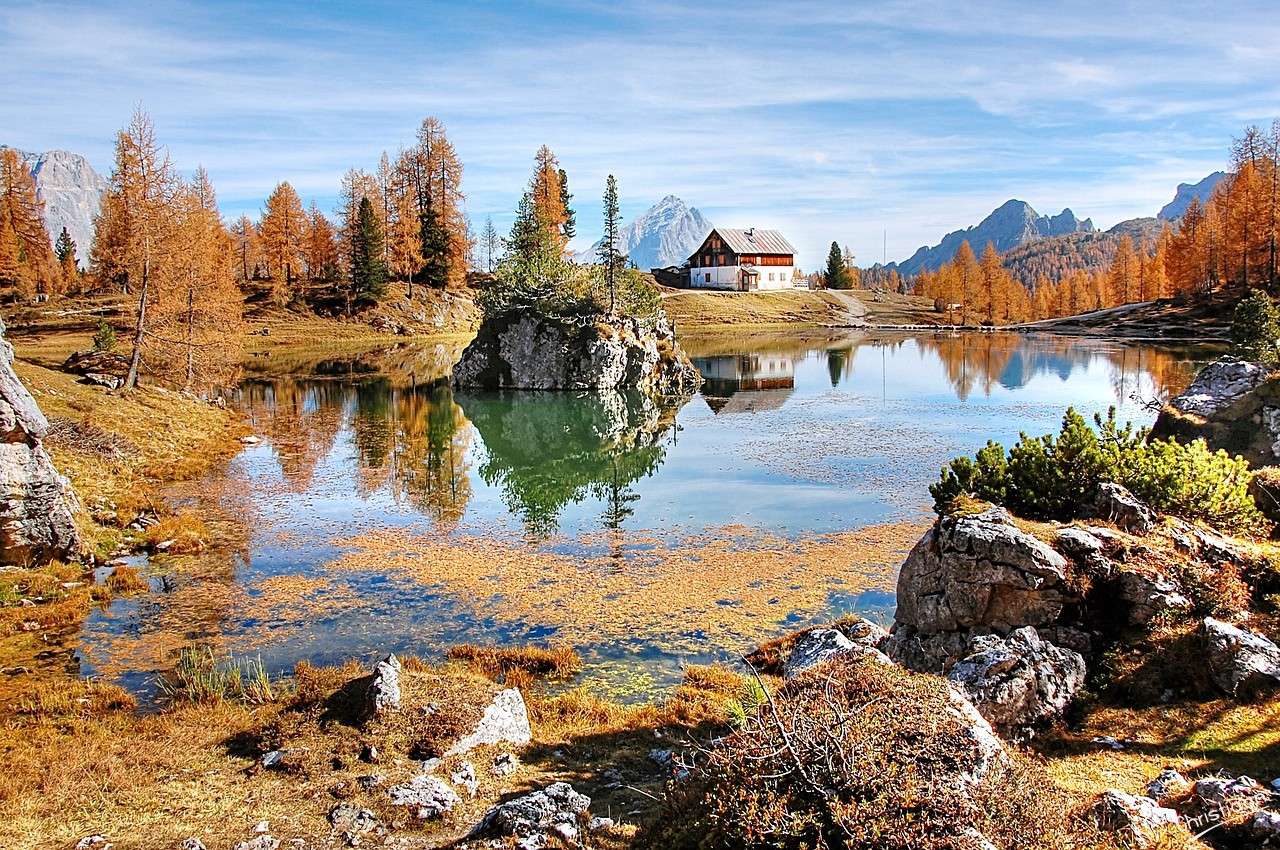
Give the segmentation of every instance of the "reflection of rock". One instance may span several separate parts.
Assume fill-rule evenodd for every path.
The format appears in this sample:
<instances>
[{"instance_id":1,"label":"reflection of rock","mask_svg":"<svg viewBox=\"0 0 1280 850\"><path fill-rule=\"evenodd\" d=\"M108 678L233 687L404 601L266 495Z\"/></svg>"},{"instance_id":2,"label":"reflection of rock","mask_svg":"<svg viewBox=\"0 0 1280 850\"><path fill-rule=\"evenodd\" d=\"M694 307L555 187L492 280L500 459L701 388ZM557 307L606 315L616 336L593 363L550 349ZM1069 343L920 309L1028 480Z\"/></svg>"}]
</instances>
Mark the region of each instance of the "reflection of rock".
<instances>
[{"instance_id":1,"label":"reflection of rock","mask_svg":"<svg viewBox=\"0 0 1280 850\"><path fill-rule=\"evenodd\" d=\"M680 402L665 402L637 393L563 393L509 392L500 394L458 395L457 400L481 437L487 455L479 471L488 485L501 484L508 505L536 534L553 531L564 506L590 495L606 502L606 523L619 522L629 511L629 485L654 473L665 458L664 438L673 427Z\"/></svg>"},{"instance_id":2,"label":"reflection of rock","mask_svg":"<svg viewBox=\"0 0 1280 850\"><path fill-rule=\"evenodd\" d=\"M78 553L82 545L73 517L78 508L78 501L67 479L58 473L42 443L49 429L48 421L13 370L13 351L8 342L0 338L0 555L6 563L39 562ZM0 322L0 334L5 329Z\"/></svg>"},{"instance_id":3,"label":"reflection of rock","mask_svg":"<svg viewBox=\"0 0 1280 850\"><path fill-rule=\"evenodd\" d=\"M456 386L485 389L559 390L568 389L618 389L670 395L691 395L702 381L697 370L681 350L663 313L651 324L624 317L592 316L553 318L515 311L485 321L472 343L467 346L452 375Z\"/></svg>"}]
</instances>

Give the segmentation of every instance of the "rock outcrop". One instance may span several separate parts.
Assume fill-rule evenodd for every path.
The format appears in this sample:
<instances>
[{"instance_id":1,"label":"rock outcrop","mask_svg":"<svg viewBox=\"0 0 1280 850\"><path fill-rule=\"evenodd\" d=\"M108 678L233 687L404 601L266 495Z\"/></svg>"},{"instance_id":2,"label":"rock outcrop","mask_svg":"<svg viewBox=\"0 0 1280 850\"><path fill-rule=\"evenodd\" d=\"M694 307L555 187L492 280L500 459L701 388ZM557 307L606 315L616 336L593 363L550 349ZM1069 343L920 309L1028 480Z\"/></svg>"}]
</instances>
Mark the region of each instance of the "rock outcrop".
<instances>
[{"instance_id":1,"label":"rock outcrop","mask_svg":"<svg viewBox=\"0 0 1280 850\"><path fill-rule=\"evenodd\" d=\"M0 563L35 563L78 555L83 545L74 521L79 504L69 482L57 472L42 442L49 430L49 423L13 370L13 350L8 342L0 338ZM0 322L0 335L5 327Z\"/></svg>"},{"instance_id":2,"label":"rock outcrop","mask_svg":"<svg viewBox=\"0 0 1280 850\"><path fill-rule=\"evenodd\" d=\"M877 648L877 643L885 636L881 629L878 636L868 630L868 640L852 640L840 631L830 628L818 628L803 633L796 641L784 666L784 679L790 679L831 659L842 656L863 655L883 663L892 663L888 657Z\"/></svg>"},{"instance_id":3,"label":"rock outcrop","mask_svg":"<svg viewBox=\"0 0 1280 850\"><path fill-rule=\"evenodd\" d=\"M637 389L650 394L679 396L692 394L702 382L700 374L677 344L671 327L661 310L655 320L644 322L633 318L592 315L576 317L547 317L524 311L514 311L484 320L475 339L466 347L452 374L456 386L484 389L590 390Z\"/></svg>"},{"instance_id":4,"label":"rock outcrop","mask_svg":"<svg viewBox=\"0 0 1280 850\"><path fill-rule=\"evenodd\" d=\"M1093 811L1096 820L1100 828L1117 834L1126 845L1136 848L1147 848L1159 840L1160 831L1180 825L1178 813L1173 809L1162 807L1150 798L1134 796L1118 790L1108 790L1102 794Z\"/></svg>"},{"instance_id":5,"label":"rock outcrop","mask_svg":"<svg viewBox=\"0 0 1280 850\"><path fill-rule=\"evenodd\" d=\"M1203 621L1203 634L1207 643L1207 657L1210 673L1215 683L1227 694L1234 697L1249 697L1280 688L1280 647L1267 638L1222 621L1207 617Z\"/></svg>"},{"instance_id":6,"label":"rock outcrop","mask_svg":"<svg viewBox=\"0 0 1280 850\"><path fill-rule=\"evenodd\" d=\"M1161 412L1152 430L1152 436L1158 438L1176 437L1183 442L1202 437L1210 447L1241 455L1255 467L1271 465L1280 460L1280 378L1271 376L1264 365L1226 356L1203 368L1186 391L1169 402Z\"/></svg>"},{"instance_id":7,"label":"rock outcrop","mask_svg":"<svg viewBox=\"0 0 1280 850\"><path fill-rule=\"evenodd\" d=\"M447 754L466 753L478 746L505 743L520 745L528 744L533 736L525 703L519 690L507 689L498 693L486 708L479 722L472 731L450 747Z\"/></svg>"},{"instance_id":8,"label":"rock outcrop","mask_svg":"<svg viewBox=\"0 0 1280 850\"><path fill-rule=\"evenodd\" d=\"M991 635L972 638L969 647L971 654L957 662L948 673L948 678L957 685L992 726L1007 737L1018 739L1029 737L1040 727L1057 719L1084 683L1086 668L1084 659L1079 653L1056 646L1041 639L1035 629L1029 626L1015 630L1007 638Z\"/></svg>"},{"instance_id":9,"label":"rock outcrop","mask_svg":"<svg viewBox=\"0 0 1280 850\"><path fill-rule=\"evenodd\" d=\"M590 798L578 792L567 782L555 782L543 788L505 802L490 810L472 832L470 837L511 837L522 839L555 835L563 841L572 842L577 838L579 819L587 813L591 802Z\"/></svg>"}]
</instances>

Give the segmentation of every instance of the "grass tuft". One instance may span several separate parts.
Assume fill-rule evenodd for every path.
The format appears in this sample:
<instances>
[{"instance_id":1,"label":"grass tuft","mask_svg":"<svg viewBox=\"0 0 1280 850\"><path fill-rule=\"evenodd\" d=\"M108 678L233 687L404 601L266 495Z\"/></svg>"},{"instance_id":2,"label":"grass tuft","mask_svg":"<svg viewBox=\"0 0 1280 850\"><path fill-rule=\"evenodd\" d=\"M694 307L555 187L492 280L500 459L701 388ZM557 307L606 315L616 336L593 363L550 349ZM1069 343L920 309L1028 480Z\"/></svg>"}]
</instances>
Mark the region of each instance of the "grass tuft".
<instances>
[{"instance_id":1,"label":"grass tuft","mask_svg":"<svg viewBox=\"0 0 1280 850\"><path fill-rule=\"evenodd\" d=\"M128 595L147 592L150 588L148 581L142 576L136 568L126 564L121 564L113 569L112 573L106 578L106 585L113 595Z\"/></svg>"},{"instance_id":2,"label":"grass tuft","mask_svg":"<svg viewBox=\"0 0 1280 850\"><path fill-rule=\"evenodd\" d=\"M175 515L162 518L154 525L147 529L145 536L148 547L157 552L166 543L170 544L162 550L167 554L191 554L203 550L210 535L209 530L202 519L196 514L190 511L184 511Z\"/></svg>"},{"instance_id":3,"label":"grass tuft","mask_svg":"<svg viewBox=\"0 0 1280 850\"><path fill-rule=\"evenodd\" d=\"M548 648L533 646L509 647L498 647L461 644L450 648L446 654L449 659L464 662L468 668L495 681L518 686L529 683L534 678L567 679L581 671L583 664L581 656L573 647L561 644Z\"/></svg>"},{"instance_id":4,"label":"grass tuft","mask_svg":"<svg viewBox=\"0 0 1280 850\"><path fill-rule=\"evenodd\" d=\"M162 698L171 703L188 702L200 704L215 703L233 700L255 705L268 703L275 699L275 691L261 659L237 659L232 656L218 657L210 646L183 647L173 669L159 678L157 684Z\"/></svg>"}]
</instances>

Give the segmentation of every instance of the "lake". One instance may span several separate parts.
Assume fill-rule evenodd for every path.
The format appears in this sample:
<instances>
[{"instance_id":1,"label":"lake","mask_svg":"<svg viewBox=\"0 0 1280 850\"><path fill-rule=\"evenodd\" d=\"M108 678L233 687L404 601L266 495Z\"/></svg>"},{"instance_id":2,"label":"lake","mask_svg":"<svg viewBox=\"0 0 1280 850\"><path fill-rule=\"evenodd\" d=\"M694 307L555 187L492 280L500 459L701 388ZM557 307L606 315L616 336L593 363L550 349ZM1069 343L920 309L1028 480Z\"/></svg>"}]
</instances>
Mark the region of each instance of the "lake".
<instances>
[{"instance_id":1,"label":"lake","mask_svg":"<svg viewBox=\"0 0 1280 850\"><path fill-rule=\"evenodd\" d=\"M681 662L732 658L765 637L848 610L890 622L896 569L931 518L927 488L947 459L997 441L1054 431L1068 405L1090 414L1115 406L1121 418L1149 425L1157 402L1181 390L1215 350L1000 333L690 338L685 347L707 380L698 396L675 405L624 394L454 392L443 379L459 351L457 344L407 345L377 352L254 360L235 399L262 438L209 477L175 489L171 498L217 516L218 547L197 556L155 558L145 566L155 591L93 612L71 660L82 673L114 677L144 697L180 647L198 640L240 655L259 656L278 674L302 659L328 663L392 650L434 656L452 643L572 642L589 662L580 681L617 697L639 696L677 680Z\"/></svg>"}]
</instances>

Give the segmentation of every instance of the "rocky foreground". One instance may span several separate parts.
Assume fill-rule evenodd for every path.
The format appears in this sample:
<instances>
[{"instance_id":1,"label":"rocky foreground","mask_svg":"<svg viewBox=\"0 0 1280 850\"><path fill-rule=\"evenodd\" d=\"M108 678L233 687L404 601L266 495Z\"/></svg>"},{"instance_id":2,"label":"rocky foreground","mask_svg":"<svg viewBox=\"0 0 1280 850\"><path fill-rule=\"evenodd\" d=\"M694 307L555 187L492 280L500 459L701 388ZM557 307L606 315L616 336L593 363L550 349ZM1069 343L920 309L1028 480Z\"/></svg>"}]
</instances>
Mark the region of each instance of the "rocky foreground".
<instances>
[{"instance_id":1,"label":"rocky foreground","mask_svg":"<svg viewBox=\"0 0 1280 850\"><path fill-rule=\"evenodd\" d=\"M511 311L485 320L453 370L453 382L458 387L491 390L590 390L631 389L656 395L688 396L702 383L700 374L677 344L671 325L661 310L652 322L618 316L594 315L551 317L528 311Z\"/></svg>"}]
</instances>

